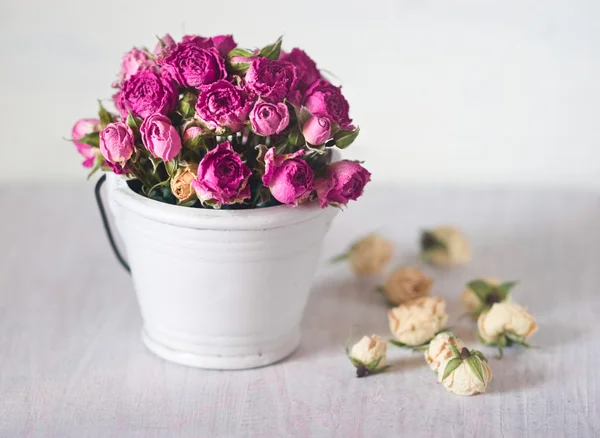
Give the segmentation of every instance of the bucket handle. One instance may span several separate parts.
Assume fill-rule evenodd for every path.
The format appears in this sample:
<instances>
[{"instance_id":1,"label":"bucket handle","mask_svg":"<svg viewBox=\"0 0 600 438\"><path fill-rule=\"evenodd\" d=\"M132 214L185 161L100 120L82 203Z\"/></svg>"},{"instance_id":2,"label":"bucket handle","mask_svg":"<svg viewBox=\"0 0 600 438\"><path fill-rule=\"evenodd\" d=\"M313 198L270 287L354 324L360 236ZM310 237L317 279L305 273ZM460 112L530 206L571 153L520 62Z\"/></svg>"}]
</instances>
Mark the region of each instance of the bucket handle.
<instances>
[{"instance_id":1,"label":"bucket handle","mask_svg":"<svg viewBox=\"0 0 600 438\"><path fill-rule=\"evenodd\" d=\"M102 186L106 180L106 174L103 174L99 179L96 184L95 189L95 196L105 232L109 241L111 247L115 256L123 268L129 273L131 272L129 265L122 255L117 246L115 242L113 234L108 221L107 216L102 198L101 191Z\"/></svg>"}]
</instances>

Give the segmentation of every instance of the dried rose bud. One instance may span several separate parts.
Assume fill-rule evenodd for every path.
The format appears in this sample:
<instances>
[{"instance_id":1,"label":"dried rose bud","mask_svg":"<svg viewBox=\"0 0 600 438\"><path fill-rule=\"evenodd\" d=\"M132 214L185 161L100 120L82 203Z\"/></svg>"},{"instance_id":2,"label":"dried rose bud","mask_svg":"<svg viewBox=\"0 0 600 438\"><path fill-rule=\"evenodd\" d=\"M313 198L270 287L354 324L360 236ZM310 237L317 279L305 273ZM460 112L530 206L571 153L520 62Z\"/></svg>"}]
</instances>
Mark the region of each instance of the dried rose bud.
<instances>
[{"instance_id":1,"label":"dried rose bud","mask_svg":"<svg viewBox=\"0 0 600 438\"><path fill-rule=\"evenodd\" d=\"M444 299L437 297L423 297L408 302L389 310L388 317L390 329L396 340L389 341L398 346L408 346L413 347L423 345L428 342L439 332L444 328L448 319L448 315L445 310L446 304Z\"/></svg>"},{"instance_id":2,"label":"dried rose bud","mask_svg":"<svg viewBox=\"0 0 600 438\"><path fill-rule=\"evenodd\" d=\"M362 377L371 374L381 372L388 368L386 361L387 346L386 342L376 335L364 336L359 342L354 345L349 354L347 350L348 357L357 370L357 377Z\"/></svg>"},{"instance_id":3,"label":"dried rose bud","mask_svg":"<svg viewBox=\"0 0 600 438\"><path fill-rule=\"evenodd\" d=\"M193 182L198 170L198 164L195 163L191 163L186 166L179 167L171 180L171 190L174 196L181 202L185 202L190 201L196 198L196 193L192 186L192 182Z\"/></svg>"},{"instance_id":4,"label":"dried rose bud","mask_svg":"<svg viewBox=\"0 0 600 438\"><path fill-rule=\"evenodd\" d=\"M443 332L438 334L432 339L424 352L425 359L432 370L437 372L440 366L446 361L453 357L453 353L450 345L452 345L460 351L465 346L462 341L449 332Z\"/></svg>"},{"instance_id":5,"label":"dried rose bud","mask_svg":"<svg viewBox=\"0 0 600 438\"><path fill-rule=\"evenodd\" d=\"M538 326L534 317L527 312L523 307L516 303L512 302L494 303L490 310L483 311L478 318L478 326L479 336L482 341L488 345L493 345L498 347L500 357L502 356L504 347L514 344L518 344L529 347L527 340L538 330Z\"/></svg>"},{"instance_id":6,"label":"dried rose bud","mask_svg":"<svg viewBox=\"0 0 600 438\"><path fill-rule=\"evenodd\" d=\"M348 252L334 258L334 262L343 260L348 258L353 272L358 276L374 275L380 273L385 267L391 259L393 248L392 244L377 234L370 234L353 244Z\"/></svg>"},{"instance_id":7,"label":"dried rose bud","mask_svg":"<svg viewBox=\"0 0 600 438\"><path fill-rule=\"evenodd\" d=\"M467 396L485 392L489 383L492 378L492 372L485 357L481 352L474 350L470 351L464 346L460 351L454 346L450 346L453 354L452 357L441 364L438 371L438 379L449 391L459 395Z\"/></svg>"},{"instance_id":8,"label":"dried rose bud","mask_svg":"<svg viewBox=\"0 0 600 438\"><path fill-rule=\"evenodd\" d=\"M419 269L412 267L400 267L391 273L388 277L385 284L381 289L389 302L395 305L428 295L430 291L433 282L432 278L422 273Z\"/></svg>"},{"instance_id":9,"label":"dried rose bud","mask_svg":"<svg viewBox=\"0 0 600 438\"><path fill-rule=\"evenodd\" d=\"M421 248L423 259L429 263L444 267L450 267L464 264L471 260L471 249L468 241L461 231L455 228L443 226L430 231L424 231L421 236Z\"/></svg>"},{"instance_id":10,"label":"dried rose bud","mask_svg":"<svg viewBox=\"0 0 600 438\"><path fill-rule=\"evenodd\" d=\"M518 282L501 282L494 278L483 278L474 280L468 283L461 297L461 301L471 315L478 317L481 312L490 308L493 304L501 302L510 301L510 291Z\"/></svg>"}]
</instances>

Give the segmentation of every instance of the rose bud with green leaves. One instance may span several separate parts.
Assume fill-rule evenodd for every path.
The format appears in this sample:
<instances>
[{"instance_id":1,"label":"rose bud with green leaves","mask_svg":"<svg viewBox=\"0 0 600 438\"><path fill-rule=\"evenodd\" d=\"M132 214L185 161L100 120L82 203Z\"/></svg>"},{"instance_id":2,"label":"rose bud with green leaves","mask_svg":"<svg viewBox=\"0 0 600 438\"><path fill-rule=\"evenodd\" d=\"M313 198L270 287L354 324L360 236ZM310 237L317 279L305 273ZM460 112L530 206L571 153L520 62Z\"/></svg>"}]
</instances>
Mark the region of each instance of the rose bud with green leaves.
<instances>
[{"instance_id":1,"label":"rose bud with green leaves","mask_svg":"<svg viewBox=\"0 0 600 438\"><path fill-rule=\"evenodd\" d=\"M386 363L387 344L383 339L376 335L365 336L357 343L352 348L350 352L346 347L346 353L351 362L357 368L357 377L362 377L382 372L389 367Z\"/></svg>"},{"instance_id":2,"label":"rose bud with green leaves","mask_svg":"<svg viewBox=\"0 0 600 438\"><path fill-rule=\"evenodd\" d=\"M494 278L483 278L474 280L468 283L466 289L462 292L461 301L466 308L468 313L477 318L481 312L490 308L495 303L510 301L510 292L518 282L514 281L508 282L501 282Z\"/></svg>"},{"instance_id":3,"label":"rose bud with green leaves","mask_svg":"<svg viewBox=\"0 0 600 438\"><path fill-rule=\"evenodd\" d=\"M422 257L426 262L443 267L451 267L464 264L471 260L471 249L468 240L461 231L456 228L447 226L444 226L422 232L420 241Z\"/></svg>"},{"instance_id":4,"label":"rose bud with green leaves","mask_svg":"<svg viewBox=\"0 0 600 438\"><path fill-rule=\"evenodd\" d=\"M436 334L444 331L448 318L446 311L446 303L444 299L437 297L421 297L393 308L388 311L388 318L390 330L394 338L388 342L400 347L415 348L421 348L426 346Z\"/></svg>"},{"instance_id":5,"label":"rose bud with green leaves","mask_svg":"<svg viewBox=\"0 0 600 438\"><path fill-rule=\"evenodd\" d=\"M459 350L455 345L450 344L450 349L452 353L452 357L446 361L439 367L438 376L438 380L445 386L447 390L458 395L468 396L480 393L485 393L488 385L492 378L492 371L487 362L487 360L481 352L463 347Z\"/></svg>"},{"instance_id":6,"label":"rose bud with green leaves","mask_svg":"<svg viewBox=\"0 0 600 438\"><path fill-rule=\"evenodd\" d=\"M424 351L425 360L433 371L437 372L442 364L453 357L453 353L451 347L451 345L455 347L460 351L465 346L463 342L448 331L445 331L437 334L429 343Z\"/></svg>"},{"instance_id":7,"label":"rose bud with green leaves","mask_svg":"<svg viewBox=\"0 0 600 438\"><path fill-rule=\"evenodd\" d=\"M497 347L499 352L499 357L503 357L503 349L514 344L522 345L529 348L528 339L538 330L538 326L534 317L526 311L527 310L515 302L500 302L492 305L490 309L482 312L478 318L478 334L480 339L484 344Z\"/></svg>"},{"instance_id":8,"label":"rose bud with green leaves","mask_svg":"<svg viewBox=\"0 0 600 438\"><path fill-rule=\"evenodd\" d=\"M382 272L391 259L393 250L393 244L378 234L373 233L366 236L355 242L348 251L335 257L332 261L333 263L349 259L351 270L358 276L363 276L374 275Z\"/></svg>"}]
</instances>

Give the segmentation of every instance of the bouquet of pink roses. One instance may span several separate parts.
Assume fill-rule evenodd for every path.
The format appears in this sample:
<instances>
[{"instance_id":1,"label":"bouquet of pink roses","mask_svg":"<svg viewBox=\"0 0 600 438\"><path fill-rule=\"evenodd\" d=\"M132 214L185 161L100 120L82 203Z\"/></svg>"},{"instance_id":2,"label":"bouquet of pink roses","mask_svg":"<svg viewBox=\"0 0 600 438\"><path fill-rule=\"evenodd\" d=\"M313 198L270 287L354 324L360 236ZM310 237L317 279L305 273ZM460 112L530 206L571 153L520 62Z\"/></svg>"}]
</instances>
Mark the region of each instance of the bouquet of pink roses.
<instances>
[{"instance_id":1,"label":"bouquet of pink roses","mask_svg":"<svg viewBox=\"0 0 600 438\"><path fill-rule=\"evenodd\" d=\"M329 147L347 148L359 133L349 116L349 106L340 89L322 77L314 61L300 49L295 48L289 53L281 52L281 39L261 49L251 50L238 48L231 35L208 38L188 34L177 44L168 33L157 44L152 53L145 49L133 49L124 55L117 81L112 86L117 89L113 99L118 114L111 113L100 104L99 119L82 119L73 126L72 138L79 151L85 158L83 165L92 169L91 174L100 169L123 175L132 180L129 186L146 197L173 204L210 208L252 208L283 204L294 206L318 199L322 208L328 205L340 206L362 195L364 186L370 179L370 173L357 162L345 160L332 162Z\"/></svg>"}]
</instances>

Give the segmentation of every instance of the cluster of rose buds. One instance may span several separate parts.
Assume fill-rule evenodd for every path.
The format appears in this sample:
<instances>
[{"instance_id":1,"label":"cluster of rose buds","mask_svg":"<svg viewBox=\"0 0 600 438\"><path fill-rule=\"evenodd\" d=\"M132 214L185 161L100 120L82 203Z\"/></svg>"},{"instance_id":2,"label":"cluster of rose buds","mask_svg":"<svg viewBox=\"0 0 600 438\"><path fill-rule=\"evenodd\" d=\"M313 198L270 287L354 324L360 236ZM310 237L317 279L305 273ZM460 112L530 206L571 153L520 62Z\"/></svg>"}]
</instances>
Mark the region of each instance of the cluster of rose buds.
<instances>
[{"instance_id":1,"label":"cluster of rose buds","mask_svg":"<svg viewBox=\"0 0 600 438\"><path fill-rule=\"evenodd\" d=\"M113 102L118 113L112 114L101 105L99 119L82 119L73 126L72 138L84 160L83 165L95 171L101 168L141 182L141 193L153 199L186 206L251 208L283 204L293 206L318 200L321 206L342 206L362 195L364 187L370 180L370 174L359 162L346 160L331 162L331 147L347 148L359 134L349 115L349 106L339 87L335 86L322 76L315 63L305 52L297 48L286 53L281 50L281 39L261 49L251 50L239 48L231 35L208 37L187 34L178 43L168 34L159 39L153 51L135 48L124 55L114 88Z\"/></svg>"},{"instance_id":2,"label":"cluster of rose buds","mask_svg":"<svg viewBox=\"0 0 600 438\"><path fill-rule=\"evenodd\" d=\"M448 316L444 298L429 296L434 280L416 267L400 266L388 274L384 284L378 288L392 307L388 312L388 320L392 337L388 342L396 346L424 352L425 361L437 375L437 380L451 392L460 395L472 395L485 392L492 377L492 371L484 355L479 351L470 349L446 327ZM478 336L481 343L497 347L502 358L503 348L516 344L528 347L527 341L538 329L535 319L522 307L511 300L511 292L517 281L503 282L494 278L483 278L470 281L462 293L461 300L469 315L477 320ZM450 227L439 227L421 234L422 260L441 267L451 267L468 262L471 257L470 244L458 229ZM347 252L336 257L334 261L347 259L353 272L358 276L368 276L382 273L392 258L393 244L380 235L371 234L354 243ZM386 343L378 335L366 336L349 351L347 347L347 355L357 370L357 376L362 377L381 372L388 368Z\"/></svg>"}]
</instances>

